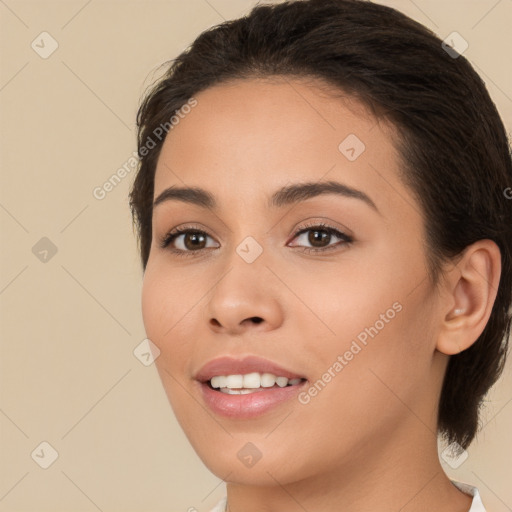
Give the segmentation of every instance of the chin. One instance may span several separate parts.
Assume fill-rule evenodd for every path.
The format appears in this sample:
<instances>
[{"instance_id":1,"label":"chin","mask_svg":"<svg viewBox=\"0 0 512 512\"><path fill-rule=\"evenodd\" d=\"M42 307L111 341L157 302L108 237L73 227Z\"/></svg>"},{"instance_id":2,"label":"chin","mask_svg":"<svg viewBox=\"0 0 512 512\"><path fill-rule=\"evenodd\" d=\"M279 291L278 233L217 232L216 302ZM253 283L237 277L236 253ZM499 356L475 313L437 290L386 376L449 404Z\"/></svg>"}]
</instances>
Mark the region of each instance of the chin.
<instances>
[{"instance_id":1,"label":"chin","mask_svg":"<svg viewBox=\"0 0 512 512\"><path fill-rule=\"evenodd\" d=\"M202 436L200 441L189 436L192 446L206 467L219 478L230 483L259 486L276 485L276 481L283 486L306 478L311 469L311 463L303 463L297 457L297 451L280 443L281 448L274 442L264 439L251 441L251 436L238 436L230 437L226 435L223 443L211 438L209 440Z\"/></svg>"}]
</instances>

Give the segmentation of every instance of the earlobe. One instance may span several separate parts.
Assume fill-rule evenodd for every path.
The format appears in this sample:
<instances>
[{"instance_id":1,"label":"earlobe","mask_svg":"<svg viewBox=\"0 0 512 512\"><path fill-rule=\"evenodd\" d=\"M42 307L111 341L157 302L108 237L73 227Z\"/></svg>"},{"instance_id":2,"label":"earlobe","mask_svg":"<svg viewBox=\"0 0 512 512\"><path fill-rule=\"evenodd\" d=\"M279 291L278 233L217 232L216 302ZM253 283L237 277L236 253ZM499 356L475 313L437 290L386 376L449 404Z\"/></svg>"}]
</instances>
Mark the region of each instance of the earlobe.
<instances>
[{"instance_id":1,"label":"earlobe","mask_svg":"<svg viewBox=\"0 0 512 512\"><path fill-rule=\"evenodd\" d=\"M483 331L489 319L496 298L501 271L501 257L499 249L495 242L488 240L480 240L466 248L462 256L451 270L446 275L443 285L445 289L443 294L443 315L436 347L441 352L448 355L457 354L468 348L476 341Z\"/></svg>"}]
</instances>

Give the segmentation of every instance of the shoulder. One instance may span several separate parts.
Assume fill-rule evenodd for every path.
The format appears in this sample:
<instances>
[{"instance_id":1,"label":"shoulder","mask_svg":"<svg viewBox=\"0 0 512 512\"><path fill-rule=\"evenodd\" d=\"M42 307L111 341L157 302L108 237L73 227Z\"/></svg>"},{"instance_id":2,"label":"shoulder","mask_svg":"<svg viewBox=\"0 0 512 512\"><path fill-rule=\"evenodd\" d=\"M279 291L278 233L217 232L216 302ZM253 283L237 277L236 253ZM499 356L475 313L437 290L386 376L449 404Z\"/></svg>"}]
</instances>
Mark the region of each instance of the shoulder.
<instances>
[{"instance_id":1,"label":"shoulder","mask_svg":"<svg viewBox=\"0 0 512 512\"><path fill-rule=\"evenodd\" d=\"M466 494L473 497L472 505L468 512L487 512L482 502L480 494L477 488L469 484L456 481L452 480L452 483L459 489Z\"/></svg>"}]
</instances>

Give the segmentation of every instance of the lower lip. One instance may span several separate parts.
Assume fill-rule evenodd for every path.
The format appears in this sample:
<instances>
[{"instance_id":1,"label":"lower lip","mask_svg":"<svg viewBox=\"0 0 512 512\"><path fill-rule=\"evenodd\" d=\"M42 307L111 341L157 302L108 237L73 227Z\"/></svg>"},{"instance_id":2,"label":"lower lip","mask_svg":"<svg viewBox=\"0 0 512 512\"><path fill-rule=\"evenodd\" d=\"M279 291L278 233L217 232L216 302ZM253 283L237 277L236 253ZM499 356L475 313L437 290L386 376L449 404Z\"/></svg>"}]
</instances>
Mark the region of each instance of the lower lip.
<instances>
[{"instance_id":1,"label":"lower lip","mask_svg":"<svg viewBox=\"0 0 512 512\"><path fill-rule=\"evenodd\" d=\"M214 390L210 387L208 383L200 383L203 398L209 408L216 414L233 418L247 419L259 416L277 407L294 398L296 398L300 391L307 383L307 380L300 384L281 388L269 388L262 391L258 391L247 394L239 394L233 395Z\"/></svg>"}]
</instances>

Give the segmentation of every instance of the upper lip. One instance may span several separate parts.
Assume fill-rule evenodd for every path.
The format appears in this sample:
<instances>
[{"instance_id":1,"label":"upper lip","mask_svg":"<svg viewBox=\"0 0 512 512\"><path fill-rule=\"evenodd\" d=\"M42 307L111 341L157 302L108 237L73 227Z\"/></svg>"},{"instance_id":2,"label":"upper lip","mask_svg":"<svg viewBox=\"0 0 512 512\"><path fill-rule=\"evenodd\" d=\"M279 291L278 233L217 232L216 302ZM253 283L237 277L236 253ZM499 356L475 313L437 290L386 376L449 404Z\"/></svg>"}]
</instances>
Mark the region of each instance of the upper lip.
<instances>
[{"instance_id":1,"label":"upper lip","mask_svg":"<svg viewBox=\"0 0 512 512\"><path fill-rule=\"evenodd\" d=\"M208 382L213 376L242 375L255 372L262 373L270 373L279 376L287 377L288 379L305 378L304 376L282 367L270 360L256 356L247 356L239 358L224 356L212 360L205 364L198 372L195 377L199 382Z\"/></svg>"}]
</instances>

